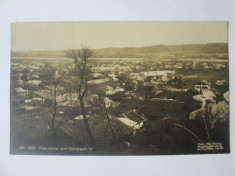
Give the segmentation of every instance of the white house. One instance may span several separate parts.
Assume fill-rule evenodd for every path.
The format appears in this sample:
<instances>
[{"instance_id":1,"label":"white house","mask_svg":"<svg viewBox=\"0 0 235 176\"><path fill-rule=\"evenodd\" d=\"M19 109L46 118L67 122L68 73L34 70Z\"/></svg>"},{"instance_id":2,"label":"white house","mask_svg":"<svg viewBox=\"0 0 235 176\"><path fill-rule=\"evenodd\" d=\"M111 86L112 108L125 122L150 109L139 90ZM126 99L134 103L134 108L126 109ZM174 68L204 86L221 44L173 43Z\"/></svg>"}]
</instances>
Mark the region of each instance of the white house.
<instances>
[{"instance_id":1,"label":"white house","mask_svg":"<svg viewBox=\"0 0 235 176\"><path fill-rule=\"evenodd\" d=\"M134 129L134 130L138 130L139 129L143 126L143 122L136 122L127 118L123 118L121 117L116 119L118 119L118 120L130 127Z\"/></svg>"},{"instance_id":2,"label":"white house","mask_svg":"<svg viewBox=\"0 0 235 176\"><path fill-rule=\"evenodd\" d=\"M105 106L106 108L110 107L112 105L113 101L110 99L106 97L104 98Z\"/></svg>"},{"instance_id":3,"label":"white house","mask_svg":"<svg viewBox=\"0 0 235 176\"><path fill-rule=\"evenodd\" d=\"M197 101L202 103L202 106L206 105L206 101L209 100L213 102L216 97L216 95L210 90L205 90L201 93L203 94L193 96L193 99Z\"/></svg>"},{"instance_id":4,"label":"white house","mask_svg":"<svg viewBox=\"0 0 235 176\"><path fill-rule=\"evenodd\" d=\"M37 88L41 85L42 81L38 80L31 80L26 82L26 86L34 88Z\"/></svg>"},{"instance_id":5,"label":"white house","mask_svg":"<svg viewBox=\"0 0 235 176\"><path fill-rule=\"evenodd\" d=\"M124 92L124 89L122 88L116 87L118 88L108 90L107 92L106 90L106 95L114 95L116 93L120 92Z\"/></svg>"},{"instance_id":6,"label":"white house","mask_svg":"<svg viewBox=\"0 0 235 176\"><path fill-rule=\"evenodd\" d=\"M20 88L15 88L16 93L19 95L28 95L28 90L22 89L24 88L18 87Z\"/></svg>"},{"instance_id":7,"label":"white house","mask_svg":"<svg viewBox=\"0 0 235 176\"><path fill-rule=\"evenodd\" d=\"M155 71L141 72L141 74L145 79L149 79L153 81L165 83L175 78L175 71L167 70L162 70L160 71Z\"/></svg>"}]
</instances>

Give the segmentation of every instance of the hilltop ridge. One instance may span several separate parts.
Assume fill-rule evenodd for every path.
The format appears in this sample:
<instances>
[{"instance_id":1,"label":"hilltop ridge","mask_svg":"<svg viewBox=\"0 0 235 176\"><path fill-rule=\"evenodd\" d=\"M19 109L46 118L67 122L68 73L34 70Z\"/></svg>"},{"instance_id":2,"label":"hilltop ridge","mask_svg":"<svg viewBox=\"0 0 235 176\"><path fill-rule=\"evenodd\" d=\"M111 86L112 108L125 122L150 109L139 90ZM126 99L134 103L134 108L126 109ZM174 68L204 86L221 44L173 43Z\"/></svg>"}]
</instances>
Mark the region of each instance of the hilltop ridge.
<instances>
[{"instance_id":1,"label":"hilltop ridge","mask_svg":"<svg viewBox=\"0 0 235 176\"><path fill-rule=\"evenodd\" d=\"M228 53L228 44L226 43L209 43L207 44L192 44L170 45L155 45L139 47L124 47L120 48L116 47L111 48L95 49L94 48L95 55L93 56L98 57L121 58L125 58L130 57L128 58L141 57L154 57L158 56L175 55L197 55L204 54L208 55L215 54L223 54L227 55ZM46 50L42 51L38 50L39 51L11 51L11 57L66 57L66 53L65 55L66 50Z\"/></svg>"}]
</instances>

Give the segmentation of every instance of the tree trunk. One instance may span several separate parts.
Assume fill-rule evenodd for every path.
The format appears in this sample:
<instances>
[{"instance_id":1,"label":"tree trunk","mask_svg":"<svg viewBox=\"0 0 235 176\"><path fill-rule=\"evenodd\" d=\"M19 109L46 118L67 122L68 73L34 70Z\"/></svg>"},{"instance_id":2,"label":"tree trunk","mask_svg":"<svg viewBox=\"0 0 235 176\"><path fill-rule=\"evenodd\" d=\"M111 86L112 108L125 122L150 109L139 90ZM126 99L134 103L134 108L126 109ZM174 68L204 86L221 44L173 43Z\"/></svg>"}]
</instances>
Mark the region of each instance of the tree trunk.
<instances>
[{"instance_id":1,"label":"tree trunk","mask_svg":"<svg viewBox=\"0 0 235 176\"><path fill-rule=\"evenodd\" d=\"M56 100L57 102L56 98L57 94L56 89L56 87L54 87L54 101L53 105L54 103L53 108L53 112L52 123L51 121L52 125L51 123L52 128L53 142L53 148L55 146L56 140L56 131L55 126L54 122L55 124L55 120L57 108Z\"/></svg>"},{"instance_id":2,"label":"tree trunk","mask_svg":"<svg viewBox=\"0 0 235 176\"><path fill-rule=\"evenodd\" d=\"M111 124L108 114L107 108L106 108L105 104L103 104L105 111L105 113L109 126L112 136L112 139L111 146L113 146L115 141L115 137L116 137Z\"/></svg>"},{"instance_id":3,"label":"tree trunk","mask_svg":"<svg viewBox=\"0 0 235 176\"><path fill-rule=\"evenodd\" d=\"M93 136L90 129L86 115L85 106L84 107L83 97L79 96L80 103L82 111L83 119L86 129L88 135L90 140L90 143L91 147L94 147L94 141Z\"/></svg>"},{"instance_id":4,"label":"tree trunk","mask_svg":"<svg viewBox=\"0 0 235 176\"><path fill-rule=\"evenodd\" d=\"M210 113L209 112L209 106L207 102L206 101L205 110L205 116L203 116L203 119L206 131L207 135L208 142L210 142L210 136L208 127L209 117Z\"/></svg>"}]
</instances>

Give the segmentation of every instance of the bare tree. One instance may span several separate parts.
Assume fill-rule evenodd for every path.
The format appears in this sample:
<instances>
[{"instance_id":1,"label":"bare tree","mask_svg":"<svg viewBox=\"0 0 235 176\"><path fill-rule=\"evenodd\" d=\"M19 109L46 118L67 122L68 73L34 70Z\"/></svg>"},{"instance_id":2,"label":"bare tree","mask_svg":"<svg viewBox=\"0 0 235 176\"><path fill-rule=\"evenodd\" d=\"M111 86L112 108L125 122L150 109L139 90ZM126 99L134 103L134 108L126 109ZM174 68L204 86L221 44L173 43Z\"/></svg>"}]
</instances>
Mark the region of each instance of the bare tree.
<instances>
[{"instance_id":1,"label":"bare tree","mask_svg":"<svg viewBox=\"0 0 235 176\"><path fill-rule=\"evenodd\" d=\"M39 94L43 97L42 98L51 100L52 104L52 114L51 125L53 140L52 144L53 144L54 147L56 143L56 131L55 122L57 111L58 104L64 101L63 97L61 93L61 88L59 87L65 74L65 72L63 72L60 74L59 75L58 71L48 65L46 65L45 68L45 74L47 78L47 82L46 84L48 85L46 89L43 93Z\"/></svg>"},{"instance_id":2,"label":"bare tree","mask_svg":"<svg viewBox=\"0 0 235 176\"><path fill-rule=\"evenodd\" d=\"M105 99L105 95L101 93L100 92L100 97L98 101L97 103L96 101L97 105L101 108L100 109L103 113L107 121L111 135L112 135L111 146L113 147L115 142L116 136L110 119L111 112L110 114L110 109L109 105L106 104Z\"/></svg>"},{"instance_id":3,"label":"bare tree","mask_svg":"<svg viewBox=\"0 0 235 176\"><path fill-rule=\"evenodd\" d=\"M209 142L211 141L210 132L210 124L211 120L215 118L216 115L217 117L218 112L214 114L214 118L212 112L212 105L211 107L208 100L206 100L205 109L205 110L200 112L202 113L200 114L203 120L205 128L208 141Z\"/></svg>"},{"instance_id":4,"label":"bare tree","mask_svg":"<svg viewBox=\"0 0 235 176\"><path fill-rule=\"evenodd\" d=\"M95 146L94 145L94 140L93 135L89 126L87 117L86 116L87 112L84 104L84 100L87 93L88 86L89 68L88 63L88 59L93 56L93 51L90 49L86 47L81 48L83 49L73 50L67 51L66 55L68 56L66 57L72 58L75 64L77 71L77 72L79 79L77 90L78 98L79 99L83 117L83 119L86 129L88 135L90 140L91 147Z\"/></svg>"}]
</instances>

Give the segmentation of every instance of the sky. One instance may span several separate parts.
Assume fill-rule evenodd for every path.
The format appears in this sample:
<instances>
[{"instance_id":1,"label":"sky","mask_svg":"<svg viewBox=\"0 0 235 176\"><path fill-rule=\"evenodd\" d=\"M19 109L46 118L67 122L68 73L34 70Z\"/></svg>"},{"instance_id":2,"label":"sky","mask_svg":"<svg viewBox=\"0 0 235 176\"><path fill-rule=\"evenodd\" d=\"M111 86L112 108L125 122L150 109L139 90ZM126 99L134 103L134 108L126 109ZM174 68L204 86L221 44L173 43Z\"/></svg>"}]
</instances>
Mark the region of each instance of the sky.
<instances>
[{"instance_id":1,"label":"sky","mask_svg":"<svg viewBox=\"0 0 235 176\"><path fill-rule=\"evenodd\" d=\"M116 47L137 47L153 45L165 45L188 44L219 43L227 43L227 35L228 27L227 22L60 22L62 23L55 22L51 23L11 23L11 50L15 51L18 50L23 50L27 51L32 50L49 50L72 49L82 48L80 46L86 46L94 49Z\"/></svg>"}]
</instances>

